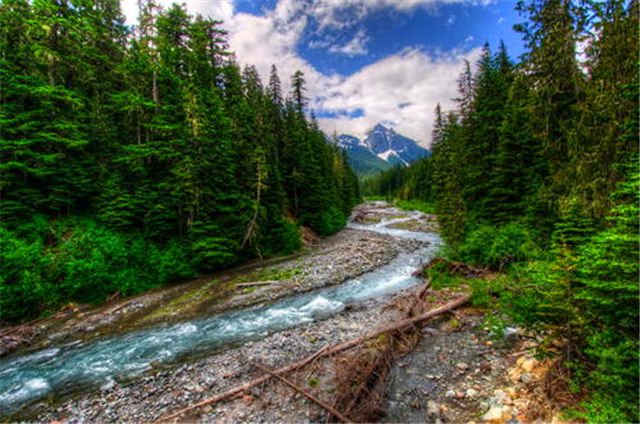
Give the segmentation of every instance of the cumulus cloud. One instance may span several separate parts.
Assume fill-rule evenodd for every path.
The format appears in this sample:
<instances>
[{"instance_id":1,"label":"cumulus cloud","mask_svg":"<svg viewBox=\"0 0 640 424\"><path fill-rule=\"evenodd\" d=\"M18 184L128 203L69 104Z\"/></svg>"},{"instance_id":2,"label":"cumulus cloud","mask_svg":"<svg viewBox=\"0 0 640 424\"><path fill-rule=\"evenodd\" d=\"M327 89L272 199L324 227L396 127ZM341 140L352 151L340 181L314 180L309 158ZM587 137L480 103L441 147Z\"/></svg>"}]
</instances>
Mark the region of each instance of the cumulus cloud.
<instances>
[{"instance_id":1,"label":"cumulus cloud","mask_svg":"<svg viewBox=\"0 0 640 424\"><path fill-rule=\"evenodd\" d=\"M359 30L352 39L343 45L339 45L335 44L330 46L328 52L340 54L352 57L359 55L364 55L368 53L367 47L366 46L369 40L369 38L364 30Z\"/></svg>"},{"instance_id":2,"label":"cumulus cloud","mask_svg":"<svg viewBox=\"0 0 640 424\"><path fill-rule=\"evenodd\" d=\"M233 0L184 0L180 1L174 0L156 0L156 3L166 8L170 7L172 3L185 3L190 14L199 14L203 16L227 22L231 20L234 12ZM137 22L138 10L138 0L121 0L121 8L126 18L127 24L133 24Z\"/></svg>"},{"instance_id":3,"label":"cumulus cloud","mask_svg":"<svg viewBox=\"0 0 640 424\"><path fill-rule=\"evenodd\" d=\"M477 61L481 52L480 48L467 51L429 54L418 48L408 48L399 53L386 58L364 68L357 73L331 86L327 96L318 101L318 105L328 109L363 109L364 116L352 118L347 117L323 118L319 120L321 127L329 133L350 133L360 137L377 122L392 123L396 130L429 146L433 121L433 112L439 101L444 109L452 108L457 89L456 80L463 67L464 60Z\"/></svg>"},{"instance_id":4,"label":"cumulus cloud","mask_svg":"<svg viewBox=\"0 0 640 424\"><path fill-rule=\"evenodd\" d=\"M306 3L305 11L317 21L320 30L325 28L342 29L353 26L367 15L376 11L383 9L390 9L405 13L421 8L436 12L439 5L448 4L464 4L476 6L481 5L488 5L493 3L497 0L302 0L294 3ZM346 20L345 16L350 16Z\"/></svg>"}]
</instances>

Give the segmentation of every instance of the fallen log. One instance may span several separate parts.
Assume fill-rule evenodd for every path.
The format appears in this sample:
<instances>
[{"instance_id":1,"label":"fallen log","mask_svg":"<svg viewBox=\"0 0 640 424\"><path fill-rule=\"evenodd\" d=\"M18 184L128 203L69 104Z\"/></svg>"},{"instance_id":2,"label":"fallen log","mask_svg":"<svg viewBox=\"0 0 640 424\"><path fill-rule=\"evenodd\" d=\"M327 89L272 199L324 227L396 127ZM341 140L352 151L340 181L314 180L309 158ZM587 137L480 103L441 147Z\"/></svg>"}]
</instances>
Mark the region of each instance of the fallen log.
<instances>
[{"instance_id":1,"label":"fallen log","mask_svg":"<svg viewBox=\"0 0 640 424\"><path fill-rule=\"evenodd\" d=\"M384 395L384 383L392 364L395 353L401 346L408 342L412 344L419 340L409 334L399 334L391 333L384 340L380 340L373 350L366 349L336 362L336 373L335 387L336 397L334 408L340 410L357 422L372 422L379 412L379 405ZM422 313L424 309L424 300L430 288L430 280L427 280L414 294L410 299L405 318L411 318ZM326 421L329 423L332 419L331 414Z\"/></svg>"},{"instance_id":2,"label":"fallen log","mask_svg":"<svg viewBox=\"0 0 640 424\"><path fill-rule=\"evenodd\" d=\"M392 331L401 330L456 308L466 303L469 299L470 295L466 294L455 300L433 310L427 312L415 317L406 319L366 334L361 337L323 348L312 355L275 371L277 374L281 375L298 369L313 361L317 358L327 356L347 349L360 344L369 339L371 339ZM272 376L267 374L215 396L204 400L195 404L159 419L158 422L164 422L178 417L186 413L206 405L211 405L234 396L250 389L269 380Z\"/></svg>"},{"instance_id":3,"label":"fallen log","mask_svg":"<svg viewBox=\"0 0 640 424\"><path fill-rule=\"evenodd\" d=\"M105 303L107 303L107 304L111 302L120 296L121 296L121 292L119 291L117 291L114 293L106 299Z\"/></svg>"},{"instance_id":4,"label":"fallen log","mask_svg":"<svg viewBox=\"0 0 640 424\"><path fill-rule=\"evenodd\" d=\"M331 406L325 402L317 398L292 382L267 367L254 362L248 362L253 366L260 369L265 372L278 379L290 387L299 392L309 399L329 412L334 416L338 418L341 422L348 423L353 423L348 418Z\"/></svg>"},{"instance_id":5,"label":"fallen log","mask_svg":"<svg viewBox=\"0 0 640 424\"><path fill-rule=\"evenodd\" d=\"M235 284L235 288L242 287L260 286L267 285L272 285L277 284L280 282L276 280L268 280L266 281L260 281L244 283L239 283Z\"/></svg>"}]
</instances>

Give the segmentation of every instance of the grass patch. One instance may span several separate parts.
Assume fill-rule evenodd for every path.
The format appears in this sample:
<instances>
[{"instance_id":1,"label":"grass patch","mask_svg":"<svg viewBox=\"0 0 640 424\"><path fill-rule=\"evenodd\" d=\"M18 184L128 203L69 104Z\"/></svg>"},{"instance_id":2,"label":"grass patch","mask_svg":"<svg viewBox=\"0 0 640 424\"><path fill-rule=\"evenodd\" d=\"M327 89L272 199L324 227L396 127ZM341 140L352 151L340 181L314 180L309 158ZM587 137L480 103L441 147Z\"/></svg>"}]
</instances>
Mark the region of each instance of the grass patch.
<instances>
[{"instance_id":1,"label":"grass patch","mask_svg":"<svg viewBox=\"0 0 640 424\"><path fill-rule=\"evenodd\" d=\"M299 267L293 267L291 268L282 269L274 268L263 268L252 273L246 276L235 279L234 283L242 283L260 281L279 281L288 279L303 273L302 269Z\"/></svg>"},{"instance_id":2,"label":"grass patch","mask_svg":"<svg viewBox=\"0 0 640 424\"><path fill-rule=\"evenodd\" d=\"M395 199L393 202L395 206L403 210L411 211L416 210L426 214L435 214L435 204L415 199L411 200L405 200Z\"/></svg>"}]
</instances>

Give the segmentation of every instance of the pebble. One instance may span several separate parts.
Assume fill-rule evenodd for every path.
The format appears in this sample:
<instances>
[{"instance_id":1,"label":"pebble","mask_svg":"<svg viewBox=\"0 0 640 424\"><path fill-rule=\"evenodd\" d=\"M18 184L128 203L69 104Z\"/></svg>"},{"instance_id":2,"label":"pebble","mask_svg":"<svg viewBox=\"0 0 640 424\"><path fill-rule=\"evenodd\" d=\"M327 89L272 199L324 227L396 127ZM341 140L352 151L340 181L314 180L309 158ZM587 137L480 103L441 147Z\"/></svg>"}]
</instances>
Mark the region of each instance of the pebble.
<instances>
[{"instance_id":1,"label":"pebble","mask_svg":"<svg viewBox=\"0 0 640 424\"><path fill-rule=\"evenodd\" d=\"M468 398L472 398L472 399L476 397L478 393L477 391L472 388L468 389L467 390L465 393Z\"/></svg>"},{"instance_id":2,"label":"pebble","mask_svg":"<svg viewBox=\"0 0 640 424\"><path fill-rule=\"evenodd\" d=\"M528 383L534 380L535 378L535 376L531 373L523 373L520 377L520 381L523 383Z\"/></svg>"},{"instance_id":3,"label":"pebble","mask_svg":"<svg viewBox=\"0 0 640 424\"><path fill-rule=\"evenodd\" d=\"M469 367L468 364L467 364L463 362L460 362L455 365L456 367L457 368L462 371L466 371Z\"/></svg>"}]
</instances>

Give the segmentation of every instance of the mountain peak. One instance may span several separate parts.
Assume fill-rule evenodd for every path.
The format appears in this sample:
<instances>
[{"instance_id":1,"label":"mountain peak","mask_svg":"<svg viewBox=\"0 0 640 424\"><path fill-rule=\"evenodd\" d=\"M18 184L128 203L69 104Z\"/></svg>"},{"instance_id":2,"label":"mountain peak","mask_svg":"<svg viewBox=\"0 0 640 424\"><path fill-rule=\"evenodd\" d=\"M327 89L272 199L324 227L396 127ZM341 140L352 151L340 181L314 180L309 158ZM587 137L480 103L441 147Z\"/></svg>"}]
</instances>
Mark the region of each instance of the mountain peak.
<instances>
[{"instance_id":1,"label":"mountain peak","mask_svg":"<svg viewBox=\"0 0 640 424\"><path fill-rule=\"evenodd\" d=\"M346 133L337 137L336 144L347 151L352 165L357 172L361 174L380 172L380 171L396 165L407 166L412 162L430 154L428 150L421 147L413 140L400 134L381 123L377 123L367 134L363 141Z\"/></svg>"},{"instance_id":2,"label":"mountain peak","mask_svg":"<svg viewBox=\"0 0 640 424\"><path fill-rule=\"evenodd\" d=\"M370 134L374 132L379 132L386 133L395 134L395 131L391 128L386 127L386 126L381 123L377 123L369 132L369 134Z\"/></svg>"},{"instance_id":3,"label":"mountain peak","mask_svg":"<svg viewBox=\"0 0 640 424\"><path fill-rule=\"evenodd\" d=\"M373 128L374 132L376 130L387 130L388 128L383 125L384 124L378 123Z\"/></svg>"}]
</instances>

